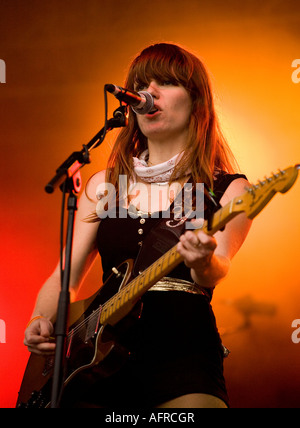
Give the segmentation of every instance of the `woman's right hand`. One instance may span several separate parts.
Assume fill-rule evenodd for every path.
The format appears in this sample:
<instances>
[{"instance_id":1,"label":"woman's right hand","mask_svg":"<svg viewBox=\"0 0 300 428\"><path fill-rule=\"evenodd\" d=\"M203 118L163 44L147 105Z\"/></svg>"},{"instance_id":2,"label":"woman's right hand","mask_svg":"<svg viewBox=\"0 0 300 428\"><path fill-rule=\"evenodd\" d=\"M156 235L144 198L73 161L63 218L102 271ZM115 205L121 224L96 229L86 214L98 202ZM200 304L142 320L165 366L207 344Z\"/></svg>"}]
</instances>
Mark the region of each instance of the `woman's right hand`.
<instances>
[{"instance_id":1,"label":"woman's right hand","mask_svg":"<svg viewBox=\"0 0 300 428\"><path fill-rule=\"evenodd\" d=\"M28 350L38 355L47 356L54 355L55 350L55 346L54 339L51 335L53 334L53 326L51 322L46 318L42 317L34 320L28 326L25 331L24 345L27 346Z\"/></svg>"}]
</instances>

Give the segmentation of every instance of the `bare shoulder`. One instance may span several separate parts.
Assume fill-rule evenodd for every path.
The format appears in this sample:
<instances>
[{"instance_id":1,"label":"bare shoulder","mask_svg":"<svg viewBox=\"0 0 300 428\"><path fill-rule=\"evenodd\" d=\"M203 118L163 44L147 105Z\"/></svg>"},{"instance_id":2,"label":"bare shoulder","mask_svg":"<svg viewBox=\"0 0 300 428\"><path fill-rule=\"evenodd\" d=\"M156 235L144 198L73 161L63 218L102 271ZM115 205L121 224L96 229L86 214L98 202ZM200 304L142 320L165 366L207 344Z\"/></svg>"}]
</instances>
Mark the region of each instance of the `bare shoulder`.
<instances>
[{"instance_id":1,"label":"bare shoulder","mask_svg":"<svg viewBox=\"0 0 300 428\"><path fill-rule=\"evenodd\" d=\"M239 196L246 192L246 190L252 185L246 179L242 178L238 178L234 180L233 180L228 187L225 192L220 201L222 205L232 200L234 197Z\"/></svg>"}]
</instances>

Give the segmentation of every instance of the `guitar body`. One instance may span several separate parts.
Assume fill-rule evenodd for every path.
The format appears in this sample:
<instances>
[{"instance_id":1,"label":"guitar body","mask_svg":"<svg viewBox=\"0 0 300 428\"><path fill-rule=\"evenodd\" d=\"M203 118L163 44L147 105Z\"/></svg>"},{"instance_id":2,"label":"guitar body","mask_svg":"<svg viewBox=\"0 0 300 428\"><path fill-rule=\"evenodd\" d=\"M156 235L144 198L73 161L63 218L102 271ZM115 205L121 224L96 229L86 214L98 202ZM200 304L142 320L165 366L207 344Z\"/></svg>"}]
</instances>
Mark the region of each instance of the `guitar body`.
<instances>
[{"instance_id":1,"label":"guitar body","mask_svg":"<svg viewBox=\"0 0 300 428\"><path fill-rule=\"evenodd\" d=\"M64 392L62 398L62 403L68 403L72 401L74 393L74 385L86 386L96 379L109 376L118 371L127 360L129 355L127 344L130 339L131 329L140 315L142 308L142 302L135 303L132 310L120 321L113 327L108 324L102 326L99 321L102 307L108 300L126 286L131 275L133 262L128 260L118 267L118 274L112 274L101 288L101 289L88 299L70 304L69 323L69 331L66 343L66 348ZM54 366L54 356L48 357L39 356L32 353L29 359L22 382L16 406L20 408L45 408L50 407L53 370Z\"/></svg>"}]
</instances>

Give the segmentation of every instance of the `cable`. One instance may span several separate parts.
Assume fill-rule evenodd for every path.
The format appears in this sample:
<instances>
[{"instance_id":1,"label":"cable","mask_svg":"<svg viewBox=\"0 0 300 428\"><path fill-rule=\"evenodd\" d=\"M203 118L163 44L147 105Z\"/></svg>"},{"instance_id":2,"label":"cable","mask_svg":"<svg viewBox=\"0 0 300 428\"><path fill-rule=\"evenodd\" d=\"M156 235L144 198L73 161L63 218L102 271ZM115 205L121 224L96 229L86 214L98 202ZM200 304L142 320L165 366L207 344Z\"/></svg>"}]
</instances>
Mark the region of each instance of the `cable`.
<instances>
[{"instance_id":1,"label":"cable","mask_svg":"<svg viewBox=\"0 0 300 428\"><path fill-rule=\"evenodd\" d=\"M104 100L105 112L105 116L104 120L105 120L104 126L102 134L99 138L99 141L92 147L93 149L99 146L103 141L106 135L108 124L108 118L107 120L108 114L108 105L107 96L107 92L104 85Z\"/></svg>"}]
</instances>

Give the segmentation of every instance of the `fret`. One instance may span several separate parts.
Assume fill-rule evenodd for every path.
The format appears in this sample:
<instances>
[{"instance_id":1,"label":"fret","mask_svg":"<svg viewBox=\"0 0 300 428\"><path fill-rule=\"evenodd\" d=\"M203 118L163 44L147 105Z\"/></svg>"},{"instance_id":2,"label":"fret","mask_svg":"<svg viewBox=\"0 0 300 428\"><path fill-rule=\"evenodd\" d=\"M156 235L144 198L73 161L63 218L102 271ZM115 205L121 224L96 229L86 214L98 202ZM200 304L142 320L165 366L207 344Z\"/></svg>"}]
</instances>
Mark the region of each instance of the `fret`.
<instances>
[{"instance_id":1,"label":"fret","mask_svg":"<svg viewBox=\"0 0 300 428\"><path fill-rule=\"evenodd\" d=\"M147 283L145 281L145 276L144 271L140 276L141 284L141 288L143 289L147 287Z\"/></svg>"},{"instance_id":2,"label":"fret","mask_svg":"<svg viewBox=\"0 0 300 428\"><path fill-rule=\"evenodd\" d=\"M164 258L161 263L161 274L163 277L166 273L167 272L169 271L169 266L166 262L166 259Z\"/></svg>"},{"instance_id":3,"label":"fret","mask_svg":"<svg viewBox=\"0 0 300 428\"><path fill-rule=\"evenodd\" d=\"M160 258L161 262L161 271L162 275L164 273L166 269L165 264L165 255L164 255Z\"/></svg>"},{"instance_id":4,"label":"fret","mask_svg":"<svg viewBox=\"0 0 300 428\"><path fill-rule=\"evenodd\" d=\"M108 310L109 315L110 315L120 307L122 306L121 299L122 297L123 296L118 293L117 294L113 296L105 303L105 307L106 305Z\"/></svg>"},{"instance_id":5,"label":"fret","mask_svg":"<svg viewBox=\"0 0 300 428\"><path fill-rule=\"evenodd\" d=\"M162 261L162 272L166 272L169 266L169 264L167 258L167 253L163 255L161 259Z\"/></svg>"},{"instance_id":6,"label":"fret","mask_svg":"<svg viewBox=\"0 0 300 428\"><path fill-rule=\"evenodd\" d=\"M111 315L114 311L115 296L114 296L110 299L109 308L109 315Z\"/></svg>"},{"instance_id":7,"label":"fret","mask_svg":"<svg viewBox=\"0 0 300 428\"><path fill-rule=\"evenodd\" d=\"M150 277L150 269L148 268L143 272L144 278L144 283L147 284L149 283Z\"/></svg>"},{"instance_id":8,"label":"fret","mask_svg":"<svg viewBox=\"0 0 300 428\"><path fill-rule=\"evenodd\" d=\"M173 265L173 264L175 260L174 246L170 251L169 262L169 266Z\"/></svg>"},{"instance_id":9,"label":"fret","mask_svg":"<svg viewBox=\"0 0 300 428\"><path fill-rule=\"evenodd\" d=\"M108 305L105 304L102 311L100 318L100 323L103 325L105 323L107 316L106 317L107 310L106 306Z\"/></svg>"},{"instance_id":10,"label":"fret","mask_svg":"<svg viewBox=\"0 0 300 428\"><path fill-rule=\"evenodd\" d=\"M153 265L152 265L148 268L149 270L149 277L148 282L150 283L153 279L154 276L155 278L155 275L153 275Z\"/></svg>"},{"instance_id":11,"label":"fret","mask_svg":"<svg viewBox=\"0 0 300 428\"><path fill-rule=\"evenodd\" d=\"M115 310L117 309L118 300L117 295L114 295L112 299L111 300L111 305L114 311Z\"/></svg>"},{"instance_id":12,"label":"fret","mask_svg":"<svg viewBox=\"0 0 300 428\"><path fill-rule=\"evenodd\" d=\"M167 262L169 267L170 265L170 260L171 254L171 250L170 250L166 253L167 257L168 261Z\"/></svg>"},{"instance_id":13,"label":"fret","mask_svg":"<svg viewBox=\"0 0 300 428\"><path fill-rule=\"evenodd\" d=\"M110 299L109 308L109 315L112 315L113 311L114 313L114 308L115 296L114 296Z\"/></svg>"},{"instance_id":14,"label":"fret","mask_svg":"<svg viewBox=\"0 0 300 428\"><path fill-rule=\"evenodd\" d=\"M139 291L143 289L143 281L141 281L141 275L139 275L136 279L138 292Z\"/></svg>"},{"instance_id":15,"label":"fret","mask_svg":"<svg viewBox=\"0 0 300 428\"><path fill-rule=\"evenodd\" d=\"M124 291L123 288L120 292L121 296L121 302L120 300L121 303L121 307L124 303L125 296Z\"/></svg>"},{"instance_id":16,"label":"fret","mask_svg":"<svg viewBox=\"0 0 300 428\"><path fill-rule=\"evenodd\" d=\"M122 305L122 294L120 293L118 293L116 300L116 309L119 309Z\"/></svg>"},{"instance_id":17,"label":"fret","mask_svg":"<svg viewBox=\"0 0 300 428\"><path fill-rule=\"evenodd\" d=\"M126 304L128 302L129 298L129 293L127 287L126 287L122 290L124 290L125 295L124 299Z\"/></svg>"},{"instance_id":18,"label":"fret","mask_svg":"<svg viewBox=\"0 0 300 428\"><path fill-rule=\"evenodd\" d=\"M174 246L171 253L172 258L171 261L172 268L173 266L175 267L174 265L178 264L181 258L181 257L177 251L177 246Z\"/></svg>"},{"instance_id":19,"label":"fret","mask_svg":"<svg viewBox=\"0 0 300 428\"><path fill-rule=\"evenodd\" d=\"M136 281L136 279L132 281L133 286L134 296L137 296L138 294L139 289L138 288L138 281Z\"/></svg>"},{"instance_id":20,"label":"fret","mask_svg":"<svg viewBox=\"0 0 300 428\"><path fill-rule=\"evenodd\" d=\"M133 296L134 291L134 287L131 285L130 284L129 294L129 298L132 298Z\"/></svg>"},{"instance_id":21,"label":"fret","mask_svg":"<svg viewBox=\"0 0 300 428\"><path fill-rule=\"evenodd\" d=\"M158 261L154 263L154 268L155 266L154 271L154 277L157 277L158 276L157 271L158 270L161 268L160 258Z\"/></svg>"}]
</instances>

